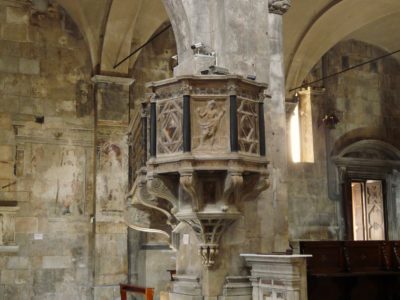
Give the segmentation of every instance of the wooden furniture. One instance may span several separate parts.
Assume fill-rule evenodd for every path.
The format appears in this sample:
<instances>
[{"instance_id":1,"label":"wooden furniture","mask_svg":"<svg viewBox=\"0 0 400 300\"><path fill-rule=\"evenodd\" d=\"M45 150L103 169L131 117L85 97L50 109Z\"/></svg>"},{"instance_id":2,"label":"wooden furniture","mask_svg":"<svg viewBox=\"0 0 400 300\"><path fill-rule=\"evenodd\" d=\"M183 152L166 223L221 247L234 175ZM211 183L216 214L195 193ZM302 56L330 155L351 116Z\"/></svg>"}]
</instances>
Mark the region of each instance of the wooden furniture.
<instances>
[{"instance_id":1,"label":"wooden furniture","mask_svg":"<svg viewBox=\"0 0 400 300\"><path fill-rule=\"evenodd\" d=\"M335 299L391 300L400 299L400 241L317 241L315 242L300 242L300 252L303 254L311 254L312 258L307 258L308 292L309 300L318 299L322 299L320 295L324 295L324 300Z\"/></svg>"},{"instance_id":2,"label":"wooden furniture","mask_svg":"<svg viewBox=\"0 0 400 300\"><path fill-rule=\"evenodd\" d=\"M154 289L152 288L145 288L127 284L120 284L120 288L121 300L127 300L127 292L131 292L143 295L145 296L145 300L153 300L154 293Z\"/></svg>"}]
</instances>

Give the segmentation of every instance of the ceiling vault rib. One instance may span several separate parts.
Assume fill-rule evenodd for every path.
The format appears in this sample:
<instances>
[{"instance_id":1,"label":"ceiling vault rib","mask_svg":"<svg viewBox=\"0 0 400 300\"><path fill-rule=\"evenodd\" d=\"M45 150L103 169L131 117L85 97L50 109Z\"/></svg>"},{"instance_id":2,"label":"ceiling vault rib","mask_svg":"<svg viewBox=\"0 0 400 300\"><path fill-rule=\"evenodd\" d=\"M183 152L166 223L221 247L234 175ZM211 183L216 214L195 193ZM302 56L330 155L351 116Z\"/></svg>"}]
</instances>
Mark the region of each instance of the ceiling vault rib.
<instances>
[{"instance_id":1,"label":"ceiling vault rib","mask_svg":"<svg viewBox=\"0 0 400 300\"><path fill-rule=\"evenodd\" d=\"M296 43L295 47L294 47L292 52L290 55L290 61L287 68L286 72L286 74L288 70L290 70L295 54L298 50L303 40L307 34L317 21L330 9L336 5L343 1L344 0L335 0L325 5L327 6L323 7L321 11L313 17L306 28L303 32L300 37Z\"/></svg>"},{"instance_id":2,"label":"ceiling vault rib","mask_svg":"<svg viewBox=\"0 0 400 300\"><path fill-rule=\"evenodd\" d=\"M98 55L99 59L97 67L98 68L97 72L100 72L100 70L102 55L104 44L104 39L106 32L107 24L109 20L110 13L112 5L114 0L109 0L107 4L106 13L104 17L103 21L101 25L101 29L99 38L100 40L99 44Z\"/></svg>"}]
</instances>

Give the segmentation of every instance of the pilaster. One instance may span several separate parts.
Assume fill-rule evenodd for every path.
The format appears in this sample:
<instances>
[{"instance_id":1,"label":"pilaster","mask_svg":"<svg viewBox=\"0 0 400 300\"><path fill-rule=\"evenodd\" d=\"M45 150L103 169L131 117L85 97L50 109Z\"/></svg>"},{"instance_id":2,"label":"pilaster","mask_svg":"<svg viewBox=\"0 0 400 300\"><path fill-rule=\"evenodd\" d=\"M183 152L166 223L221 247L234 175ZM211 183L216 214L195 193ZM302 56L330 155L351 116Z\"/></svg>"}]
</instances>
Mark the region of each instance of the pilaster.
<instances>
[{"instance_id":1,"label":"pilaster","mask_svg":"<svg viewBox=\"0 0 400 300\"><path fill-rule=\"evenodd\" d=\"M264 201L260 201L259 206L259 211L270 211L272 208L280 214L273 214L273 229L270 228L271 220L267 218L261 218L263 234L261 247L263 252L277 251L284 252L288 247L288 223L287 219L288 211L287 178L287 150L288 146L287 137L286 115L285 100L285 80L283 54L283 23L282 16L290 6L290 1L282 0L284 1L269 0L268 28L269 66L269 88L264 107L266 126L267 156L271 163L271 180L272 184L270 189L266 193L266 197L272 200L267 203ZM273 244L270 243L272 238Z\"/></svg>"},{"instance_id":2,"label":"pilaster","mask_svg":"<svg viewBox=\"0 0 400 300\"><path fill-rule=\"evenodd\" d=\"M127 229L125 225L119 222L122 218L125 207L125 196L128 186L128 148L127 135L129 120L129 105L130 87L134 80L130 78L125 78L97 75L91 78L95 85L96 121L95 148L96 153L95 174L96 190L95 197L94 236L95 250L94 277L94 299L101 299L118 295L119 291L119 283L127 282L128 269L127 236Z\"/></svg>"}]
</instances>

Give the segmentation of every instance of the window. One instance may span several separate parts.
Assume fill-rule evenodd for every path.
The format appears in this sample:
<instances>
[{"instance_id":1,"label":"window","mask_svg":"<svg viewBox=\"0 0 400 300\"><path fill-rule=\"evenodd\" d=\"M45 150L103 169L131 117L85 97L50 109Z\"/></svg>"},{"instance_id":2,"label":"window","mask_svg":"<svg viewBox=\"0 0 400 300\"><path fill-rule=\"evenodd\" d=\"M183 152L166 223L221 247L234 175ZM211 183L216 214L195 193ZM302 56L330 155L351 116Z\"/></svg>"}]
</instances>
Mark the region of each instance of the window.
<instances>
[{"instance_id":1,"label":"window","mask_svg":"<svg viewBox=\"0 0 400 300\"><path fill-rule=\"evenodd\" d=\"M297 98L297 103L293 112L290 119L290 135L291 151L292 161L296 163L303 162L307 162L311 163L314 162L313 137L312 109L311 104L311 89L310 87L306 89L298 92L295 97Z\"/></svg>"}]
</instances>

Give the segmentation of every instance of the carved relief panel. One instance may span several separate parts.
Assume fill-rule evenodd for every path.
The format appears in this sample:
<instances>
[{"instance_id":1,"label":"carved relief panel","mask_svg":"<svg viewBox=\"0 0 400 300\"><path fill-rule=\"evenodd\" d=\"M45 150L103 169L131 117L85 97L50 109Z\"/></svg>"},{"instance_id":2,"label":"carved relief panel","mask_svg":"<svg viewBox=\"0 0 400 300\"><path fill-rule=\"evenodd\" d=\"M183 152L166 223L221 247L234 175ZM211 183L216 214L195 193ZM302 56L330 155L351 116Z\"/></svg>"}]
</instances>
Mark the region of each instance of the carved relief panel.
<instances>
[{"instance_id":1,"label":"carved relief panel","mask_svg":"<svg viewBox=\"0 0 400 300\"><path fill-rule=\"evenodd\" d=\"M226 110L226 98L203 99L199 98L193 98L192 103L192 125L191 123L193 138L192 136L193 151L197 152L199 151L203 152L228 151L229 143L229 133L228 118Z\"/></svg>"},{"instance_id":2,"label":"carved relief panel","mask_svg":"<svg viewBox=\"0 0 400 300\"><path fill-rule=\"evenodd\" d=\"M384 204L382 192L382 182L380 181L368 180L366 183L366 202L367 240L378 240L385 239L385 227L384 208Z\"/></svg>"}]
</instances>

